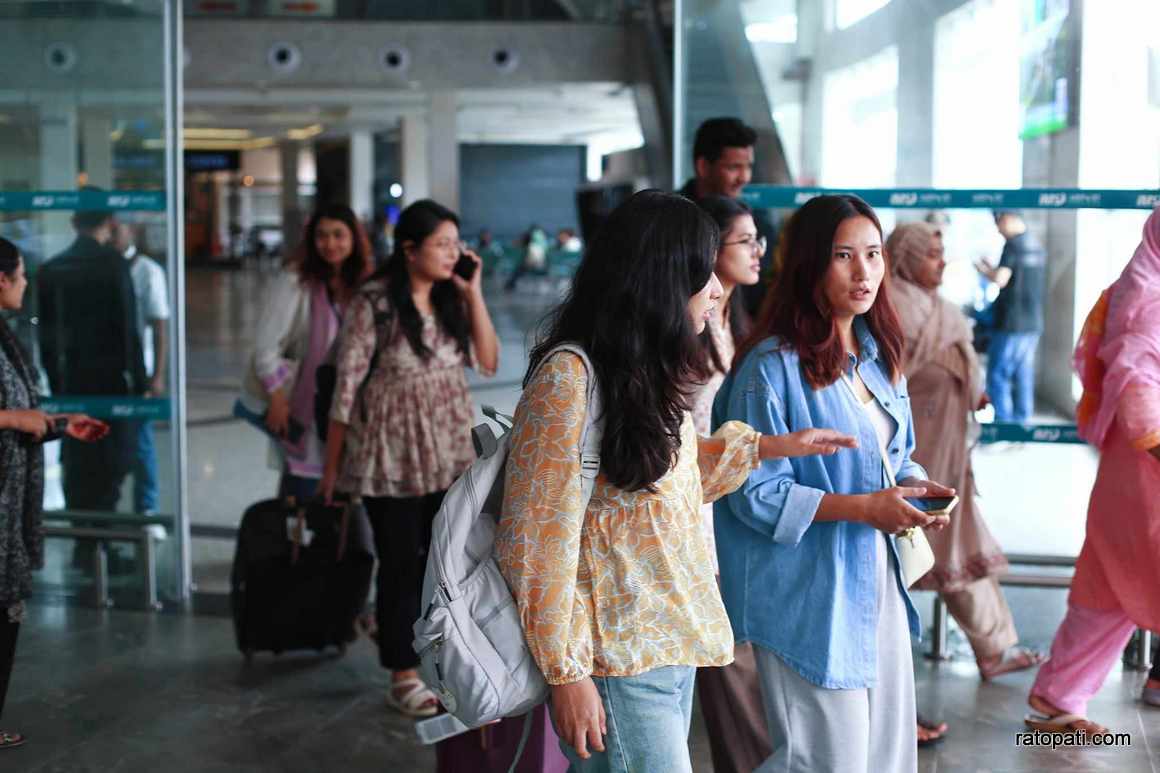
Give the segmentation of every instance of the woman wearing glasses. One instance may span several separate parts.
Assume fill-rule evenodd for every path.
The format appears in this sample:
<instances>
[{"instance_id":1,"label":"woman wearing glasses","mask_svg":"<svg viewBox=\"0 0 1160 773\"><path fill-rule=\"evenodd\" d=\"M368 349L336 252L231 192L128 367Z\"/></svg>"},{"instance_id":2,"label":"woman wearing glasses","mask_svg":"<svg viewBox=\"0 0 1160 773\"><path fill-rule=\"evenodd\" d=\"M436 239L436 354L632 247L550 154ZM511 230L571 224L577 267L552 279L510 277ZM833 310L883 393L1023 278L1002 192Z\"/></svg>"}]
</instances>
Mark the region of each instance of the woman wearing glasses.
<instances>
[{"instance_id":1,"label":"woman wearing glasses","mask_svg":"<svg viewBox=\"0 0 1160 773\"><path fill-rule=\"evenodd\" d=\"M381 665L393 672L387 702L401 713L414 717L431 716L439 709L437 699L417 678L418 659L412 648L412 622L420 616L420 596L432 523L448 487L475 459L470 433L474 411L464 367L492 376L498 364L498 340L483 297L479 256L466 253L477 266L471 279L465 279L453 271L461 253L457 214L431 200L419 200L403 210L395 229L395 250L382 269L373 274L350 301L343 319L337 362L337 382L331 410L321 491L328 501L336 490L362 497L372 526L379 561L376 604Z\"/></svg>"},{"instance_id":2,"label":"woman wearing glasses","mask_svg":"<svg viewBox=\"0 0 1160 773\"><path fill-rule=\"evenodd\" d=\"M750 208L739 200L722 196L708 196L696 202L717 224L721 238L713 270L724 291L715 312L710 316L701 337L709 356L710 378L698 391L693 406L694 423L699 436L709 437L713 401L721 384L731 368L737 343L749 335L752 323L740 288L756 285L760 277L761 258L766 248L765 238L760 237ZM696 687L708 729L714 770L718 773L754 770L773 752L768 735L752 647L746 642L735 645L733 663L723 667L702 667L697 670ZM702 524L715 574L718 570L714 536L712 503L701 506Z\"/></svg>"}]
</instances>

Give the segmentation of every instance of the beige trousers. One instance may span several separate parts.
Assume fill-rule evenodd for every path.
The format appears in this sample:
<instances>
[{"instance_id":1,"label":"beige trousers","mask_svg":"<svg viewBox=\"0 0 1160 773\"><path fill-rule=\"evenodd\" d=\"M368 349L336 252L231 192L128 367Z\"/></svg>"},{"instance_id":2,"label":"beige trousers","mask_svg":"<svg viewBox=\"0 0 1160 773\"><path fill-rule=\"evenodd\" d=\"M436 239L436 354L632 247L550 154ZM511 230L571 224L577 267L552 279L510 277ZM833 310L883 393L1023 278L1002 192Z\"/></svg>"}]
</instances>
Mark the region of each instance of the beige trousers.
<instances>
[{"instance_id":1,"label":"beige trousers","mask_svg":"<svg viewBox=\"0 0 1160 773\"><path fill-rule=\"evenodd\" d=\"M992 575L975 581L960 591L940 593L948 611L965 633L977 659L997 655L1019 642L1013 619L997 578Z\"/></svg>"}]
</instances>

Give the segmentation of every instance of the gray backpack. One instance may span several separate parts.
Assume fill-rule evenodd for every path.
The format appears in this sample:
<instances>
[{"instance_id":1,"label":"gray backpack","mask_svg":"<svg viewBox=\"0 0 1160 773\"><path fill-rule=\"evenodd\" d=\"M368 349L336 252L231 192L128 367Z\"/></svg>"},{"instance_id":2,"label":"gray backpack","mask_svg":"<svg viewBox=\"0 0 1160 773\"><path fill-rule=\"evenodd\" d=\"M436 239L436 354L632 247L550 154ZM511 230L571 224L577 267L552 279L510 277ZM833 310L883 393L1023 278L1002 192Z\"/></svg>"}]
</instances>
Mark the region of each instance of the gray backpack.
<instances>
[{"instance_id":1,"label":"gray backpack","mask_svg":"<svg viewBox=\"0 0 1160 773\"><path fill-rule=\"evenodd\" d=\"M470 729L509 716L526 714L547 698L547 685L527 646L516 604L492 553L502 503L506 463L510 446L510 419L485 406L484 413L505 427L498 439L487 424L473 430L479 458L450 488L434 521L422 593L423 616L415 622L413 647L420 657L419 673L424 683L437 695L445 708ZM541 361L539 368L558 352L571 352L582 360L588 372L587 412L581 438L582 490L585 504L591 496L600 462L602 432L600 398L595 371L584 351L574 344L563 344L551 350Z\"/></svg>"}]
</instances>

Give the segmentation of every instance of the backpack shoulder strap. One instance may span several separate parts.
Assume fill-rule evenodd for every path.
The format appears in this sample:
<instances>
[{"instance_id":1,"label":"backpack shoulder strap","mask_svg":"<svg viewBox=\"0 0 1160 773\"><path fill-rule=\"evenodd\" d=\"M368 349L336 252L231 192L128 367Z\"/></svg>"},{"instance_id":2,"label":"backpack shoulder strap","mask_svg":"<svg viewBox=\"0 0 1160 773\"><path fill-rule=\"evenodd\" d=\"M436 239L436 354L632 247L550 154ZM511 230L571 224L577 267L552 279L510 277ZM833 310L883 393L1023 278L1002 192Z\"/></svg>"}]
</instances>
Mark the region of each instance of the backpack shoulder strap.
<instances>
[{"instance_id":1,"label":"backpack shoulder strap","mask_svg":"<svg viewBox=\"0 0 1160 773\"><path fill-rule=\"evenodd\" d=\"M581 472L583 479L582 490L585 503L591 498L596 478L599 472L603 431L603 413L601 392L596 371L588 355L580 345L575 343L563 343L548 351L538 364L537 371L556 353L567 352L577 356L582 362L587 372L587 388L585 422L581 437Z\"/></svg>"}]
</instances>

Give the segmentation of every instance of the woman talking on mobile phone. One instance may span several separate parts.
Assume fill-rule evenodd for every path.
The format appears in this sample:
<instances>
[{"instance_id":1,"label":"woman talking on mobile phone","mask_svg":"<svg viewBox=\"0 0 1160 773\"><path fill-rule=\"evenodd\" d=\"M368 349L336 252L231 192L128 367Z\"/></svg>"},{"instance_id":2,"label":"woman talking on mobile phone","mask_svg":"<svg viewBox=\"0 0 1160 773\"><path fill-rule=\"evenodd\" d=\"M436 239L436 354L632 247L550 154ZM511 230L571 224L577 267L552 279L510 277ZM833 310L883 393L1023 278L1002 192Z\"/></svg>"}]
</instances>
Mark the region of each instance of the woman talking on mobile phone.
<instances>
[{"instance_id":1,"label":"woman talking on mobile phone","mask_svg":"<svg viewBox=\"0 0 1160 773\"><path fill-rule=\"evenodd\" d=\"M420 614L420 597L432 522L450 485L475 459L470 432L475 413L464 369L472 366L490 377L497 367L499 344L483 297L479 256L461 252L457 214L431 200L419 200L402 211L395 230L395 250L383 267L369 278L350 301L343 322L336 365L337 381L332 404L320 492L329 501L336 491L362 497L372 527L379 560L376 583L376 614L381 665L393 672L387 702L398 711L412 717L431 716L439 710L436 697L418 678L411 626ZM462 253L477 267L468 280L454 271Z\"/></svg>"},{"instance_id":2,"label":"woman talking on mobile phone","mask_svg":"<svg viewBox=\"0 0 1160 773\"><path fill-rule=\"evenodd\" d=\"M894 535L915 526L940 528L948 518L920 512L906 497L951 497L953 490L925 480L926 472L909 458L915 441L905 379L901 372L903 338L890 300L888 271L880 225L872 209L855 196L819 196L794 213L783 233L783 260L774 286L714 405L714 424L740 419L762 432L781 433L827 425L857 437L858 447L832 456L769 460L719 504L715 521L723 596L738 639L754 645L773 753L758 770L854 773L915 771L917 765L915 703L909 631L919 635L918 619L903 581Z\"/></svg>"}]
</instances>

